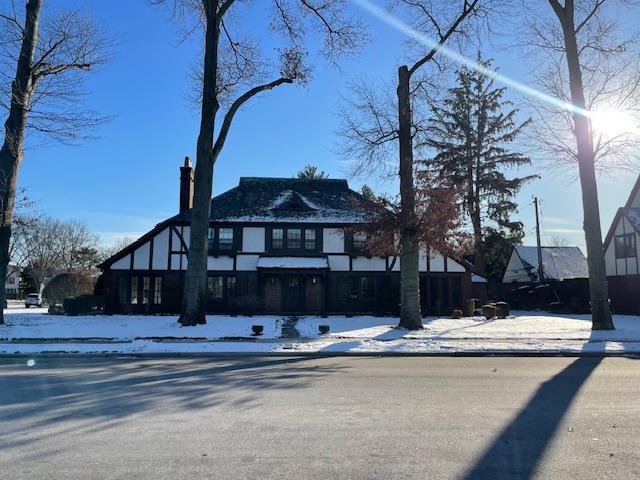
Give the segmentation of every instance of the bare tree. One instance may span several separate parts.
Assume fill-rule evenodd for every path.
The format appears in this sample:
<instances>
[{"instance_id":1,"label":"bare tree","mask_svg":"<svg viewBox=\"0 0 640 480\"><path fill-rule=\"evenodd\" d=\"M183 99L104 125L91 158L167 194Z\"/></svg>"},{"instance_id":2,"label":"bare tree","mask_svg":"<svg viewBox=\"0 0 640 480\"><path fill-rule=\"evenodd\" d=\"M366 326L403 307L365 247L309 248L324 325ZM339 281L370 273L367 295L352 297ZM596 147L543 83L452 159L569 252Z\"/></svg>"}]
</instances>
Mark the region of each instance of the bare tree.
<instances>
[{"instance_id":1,"label":"bare tree","mask_svg":"<svg viewBox=\"0 0 640 480\"><path fill-rule=\"evenodd\" d=\"M361 84L356 86L356 100L351 101L343 118L343 131L346 139L346 154L355 154L361 159L356 167L357 172L381 168L386 171L390 170L389 143L398 144L399 159L398 172L400 184L400 207L399 212L401 291L401 310L399 326L410 329L422 329L419 290L419 270L418 266L420 240L417 225L416 189L414 179L414 139L424 124L423 119L416 118L415 99L418 95L429 98L437 80L420 74L424 67L431 64L441 67L437 54L443 44L454 41L461 41L465 34L463 27L465 20L486 18L491 5L490 1L466 0L451 2L440 2L429 0L396 0L396 4L406 9L417 31L436 40L437 44L424 50L424 45L418 44L422 49L416 61L399 67L395 99L389 95L379 94L369 87ZM396 106L396 115L391 114L391 105Z\"/></svg>"},{"instance_id":2,"label":"bare tree","mask_svg":"<svg viewBox=\"0 0 640 480\"><path fill-rule=\"evenodd\" d=\"M640 69L640 31L622 27L612 11L616 6L629 7L630 2L622 0L584 0L566 3L563 8L557 1L562 16L573 15L576 47L579 59L585 110L591 112L591 130L595 168L598 174L610 174L618 170L638 170L640 157L640 78L637 73ZM571 75L567 67L567 54L562 24L555 18L528 3L526 12L529 16L529 28L525 35L524 46L532 61L531 76L540 88L564 104L572 104ZM538 102L533 99L529 103L538 117L529 129L529 136L535 149L558 170L574 177L578 164L578 155L574 133L574 116L572 111L546 102Z\"/></svg>"},{"instance_id":3,"label":"bare tree","mask_svg":"<svg viewBox=\"0 0 640 480\"><path fill-rule=\"evenodd\" d=\"M60 267L63 271L68 272L76 270L81 270L85 271L94 269L98 262L98 239L97 235L93 234L85 223L77 221L70 221L61 223L60 233L57 239L57 246L60 256Z\"/></svg>"},{"instance_id":4,"label":"bare tree","mask_svg":"<svg viewBox=\"0 0 640 480\"><path fill-rule=\"evenodd\" d=\"M10 257L9 249L18 174L23 157L26 131L29 127L53 140L60 141L73 141L88 134L88 129L103 120L84 107L83 73L92 70L94 66L105 61L106 39L95 24L77 11L53 13L41 22L42 0L27 0L24 16L19 15L14 1L0 13L0 67L1 92L6 94L3 105L8 111L4 127L4 141L0 150L0 278L4 278ZM0 303L4 302L4 283L0 288Z\"/></svg>"},{"instance_id":5,"label":"bare tree","mask_svg":"<svg viewBox=\"0 0 640 480\"><path fill-rule=\"evenodd\" d=\"M636 75L640 58L627 55L626 51L632 47L638 38L638 33L623 38L619 25L606 10L606 6L629 5L623 0L564 0L547 0L555 18L534 20L533 28L540 47L552 56L551 73L546 75L546 87L572 104L570 113L547 117L549 122L563 115L565 128L555 132L549 144L562 158L576 162L581 186L591 302L592 326L593 330L609 330L614 328L608 301L608 293L596 179L596 161L620 158L630 146L637 148L640 139L633 140L626 132L610 135L612 125L600 125L600 131L594 129L601 114L597 110L603 107L615 109L626 108L638 108L640 78ZM605 115L605 122L616 123L616 119Z\"/></svg>"},{"instance_id":6,"label":"bare tree","mask_svg":"<svg viewBox=\"0 0 640 480\"><path fill-rule=\"evenodd\" d=\"M280 50L276 63L260 52L258 44L243 33L242 7L256 9L255 3L249 7L239 0L154 0L158 4L172 3L175 12L196 12L204 32L204 59L202 73L200 132L198 136L194 177L194 199L191 217L190 244L180 323L185 326L205 323L207 256L207 234L209 225L214 166L224 145L235 115L241 107L258 94L286 84L308 82L309 71L304 62L306 54L303 44L306 30L311 28L321 32L325 40L323 52L328 59L334 61L338 55L352 52L361 44L364 38L359 22L345 16L345 0L271 0L271 30L283 35L289 45ZM217 135L215 136L217 116L221 105L228 106ZM245 31L251 30L245 25Z\"/></svg>"}]
</instances>

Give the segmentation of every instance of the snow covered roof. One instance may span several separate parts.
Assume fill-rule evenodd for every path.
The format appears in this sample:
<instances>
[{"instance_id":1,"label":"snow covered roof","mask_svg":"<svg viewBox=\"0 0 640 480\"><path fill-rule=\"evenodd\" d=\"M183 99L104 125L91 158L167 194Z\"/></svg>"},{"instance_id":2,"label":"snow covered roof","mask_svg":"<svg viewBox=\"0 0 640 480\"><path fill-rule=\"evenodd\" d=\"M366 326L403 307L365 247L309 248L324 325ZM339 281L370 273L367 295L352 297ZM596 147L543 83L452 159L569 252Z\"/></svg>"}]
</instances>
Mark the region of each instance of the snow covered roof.
<instances>
[{"instance_id":1,"label":"snow covered roof","mask_svg":"<svg viewBox=\"0 0 640 480\"><path fill-rule=\"evenodd\" d=\"M362 202L363 198L360 194L350 189L346 180L340 179L259 178L254 177L241 177L238 186L213 198L211 202L211 220L223 222L277 222L351 224L365 221L365 212L357 206L357 202ZM171 220L190 221L191 211L189 210L180 214Z\"/></svg>"},{"instance_id":2,"label":"snow covered roof","mask_svg":"<svg viewBox=\"0 0 640 480\"><path fill-rule=\"evenodd\" d=\"M588 278L588 272L587 261L581 250L577 247L542 247L542 254L544 273L544 278L552 280L563 280L581 278ZM537 278L538 266L538 256L537 247L533 246L516 246L515 249L525 268L533 279Z\"/></svg>"},{"instance_id":3,"label":"snow covered roof","mask_svg":"<svg viewBox=\"0 0 640 480\"><path fill-rule=\"evenodd\" d=\"M257 268L268 268L275 269L273 268L292 269L325 269L329 268L327 257L268 257L262 256L258 259Z\"/></svg>"}]
</instances>

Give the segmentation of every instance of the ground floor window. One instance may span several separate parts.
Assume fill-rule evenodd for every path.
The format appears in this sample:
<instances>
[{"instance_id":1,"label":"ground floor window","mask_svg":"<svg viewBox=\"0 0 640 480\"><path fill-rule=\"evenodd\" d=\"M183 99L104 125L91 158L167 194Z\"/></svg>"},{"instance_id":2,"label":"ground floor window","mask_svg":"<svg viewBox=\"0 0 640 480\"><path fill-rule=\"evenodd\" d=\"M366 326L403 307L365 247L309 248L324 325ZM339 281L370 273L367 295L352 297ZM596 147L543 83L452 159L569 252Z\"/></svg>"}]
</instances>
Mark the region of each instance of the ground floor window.
<instances>
[{"instance_id":1,"label":"ground floor window","mask_svg":"<svg viewBox=\"0 0 640 480\"><path fill-rule=\"evenodd\" d=\"M349 294L349 298L355 300L364 300L369 301L376 298L376 278L364 276L362 277L350 277Z\"/></svg>"},{"instance_id":2,"label":"ground floor window","mask_svg":"<svg viewBox=\"0 0 640 480\"><path fill-rule=\"evenodd\" d=\"M236 276L210 276L208 279L208 298L215 300L226 300L234 294L236 289Z\"/></svg>"},{"instance_id":3,"label":"ground floor window","mask_svg":"<svg viewBox=\"0 0 640 480\"><path fill-rule=\"evenodd\" d=\"M118 278L117 290L118 294L118 300L120 304L143 305L153 304L158 305L162 303L162 277L158 276L122 276Z\"/></svg>"}]
</instances>

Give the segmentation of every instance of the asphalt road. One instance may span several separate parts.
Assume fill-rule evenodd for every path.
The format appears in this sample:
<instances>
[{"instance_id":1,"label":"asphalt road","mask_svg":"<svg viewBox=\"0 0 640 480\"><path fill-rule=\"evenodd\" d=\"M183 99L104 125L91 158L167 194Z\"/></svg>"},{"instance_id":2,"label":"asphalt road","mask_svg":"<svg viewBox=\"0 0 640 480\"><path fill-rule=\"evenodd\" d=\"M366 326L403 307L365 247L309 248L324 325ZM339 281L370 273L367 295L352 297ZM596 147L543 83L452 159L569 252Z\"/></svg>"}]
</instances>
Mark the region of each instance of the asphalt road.
<instances>
[{"instance_id":1,"label":"asphalt road","mask_svg":"<svg viewBox=\"0 0 640 480\"><path fill-rule=\"evenodd\" d=\"M482 479L640 479L640 361L626 358L453 358L395 357L273 358L129 359L37 358L34 366L27 366L27 359L0 359L0 477L7 479L248 479L407 479L469 478Z\"/></svg>"}]
</instances>

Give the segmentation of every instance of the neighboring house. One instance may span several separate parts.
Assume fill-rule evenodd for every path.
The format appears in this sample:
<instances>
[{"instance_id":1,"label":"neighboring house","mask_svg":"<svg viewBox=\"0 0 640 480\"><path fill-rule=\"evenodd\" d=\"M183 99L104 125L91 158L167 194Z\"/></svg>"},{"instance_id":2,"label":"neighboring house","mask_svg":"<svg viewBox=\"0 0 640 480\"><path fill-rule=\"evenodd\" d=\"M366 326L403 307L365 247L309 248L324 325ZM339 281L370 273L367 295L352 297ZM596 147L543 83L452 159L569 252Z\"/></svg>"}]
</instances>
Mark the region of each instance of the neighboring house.
<instances>
[{"instance_id":1,"label":"neighboring house","mask_svg":"<svg viewBox=\"0 0 640 480\"><path fill-rule=\"evenodd\" d=\"M531 309L529 308L555 309L577 313L587 313L589 309L589 289L587 261L581 250L577 247L542 247L543 273L543 282L539 282L538 267L538 251L536 246L515 246L513 250L503 277L503 285L507 292L506 297L516 308Z\"/></svg>"},{"instance_id":2,"label":"neighboring house","mask_svg":"<svg viewBox=\"0 0 640 480\"><path fill-rule=\"evenodd\" d=\"M577 279L588 279L588 270L586 258L578 247L542 247L543 273L544 280L552 280L561 281ZM503 277L503 283L511 283L515 282L524 283L538 281L538 251L536 246L515 246L513 250Z\"/></svg>"},{"instance_id":3,"label":"neighboring house","mask_svg":"<svg viewBox=\"0 0 640 480\"><path fill-rule=\"evenodd\" d=\"M363 238L348 233L364 221L364 212L358 209L357 202L363 200L362 196L349 188L346 179L241 178L238 186L212 199L209 239L207 310L212 313L259 311L269 313L383 313L397 309L399 298L399 259L370 256L364 250ZM100 265L104 273L99 283L106 295L106 309L115 312L179 312L181 305L184 279L188 258L193 181L191 165L187 158L181 170L179 214L162 222L135 242ZM471 292L470 273L458 262L434 252L427 255L426 248L420 257L421 299L424 313L449 313L452 308L459 308Z\"/></svg>"},{"instance_id":4,"label":"neighboring house","mask_svg":"<svg viewBox=\"0 0 640 480\"><path fill-rule=\"evenodd\" d=\"M604 241L606 269L612 309L617 313L640 314L640 180L640 176L634 186L624 207L618 209Z\"/></svg>"},{"instance_id":5,"label":"neighboring house","mask_svg":"<svg viewBox=\"0 0 640 480\"><path fill-rule=\"evenodd\" d=\"M20 286L21 271L19 266L10 264L7 267L7 275L5 283L5 292L6 298L10 299L14 299L18 298Z\"/></svg>"}]
</instances>

